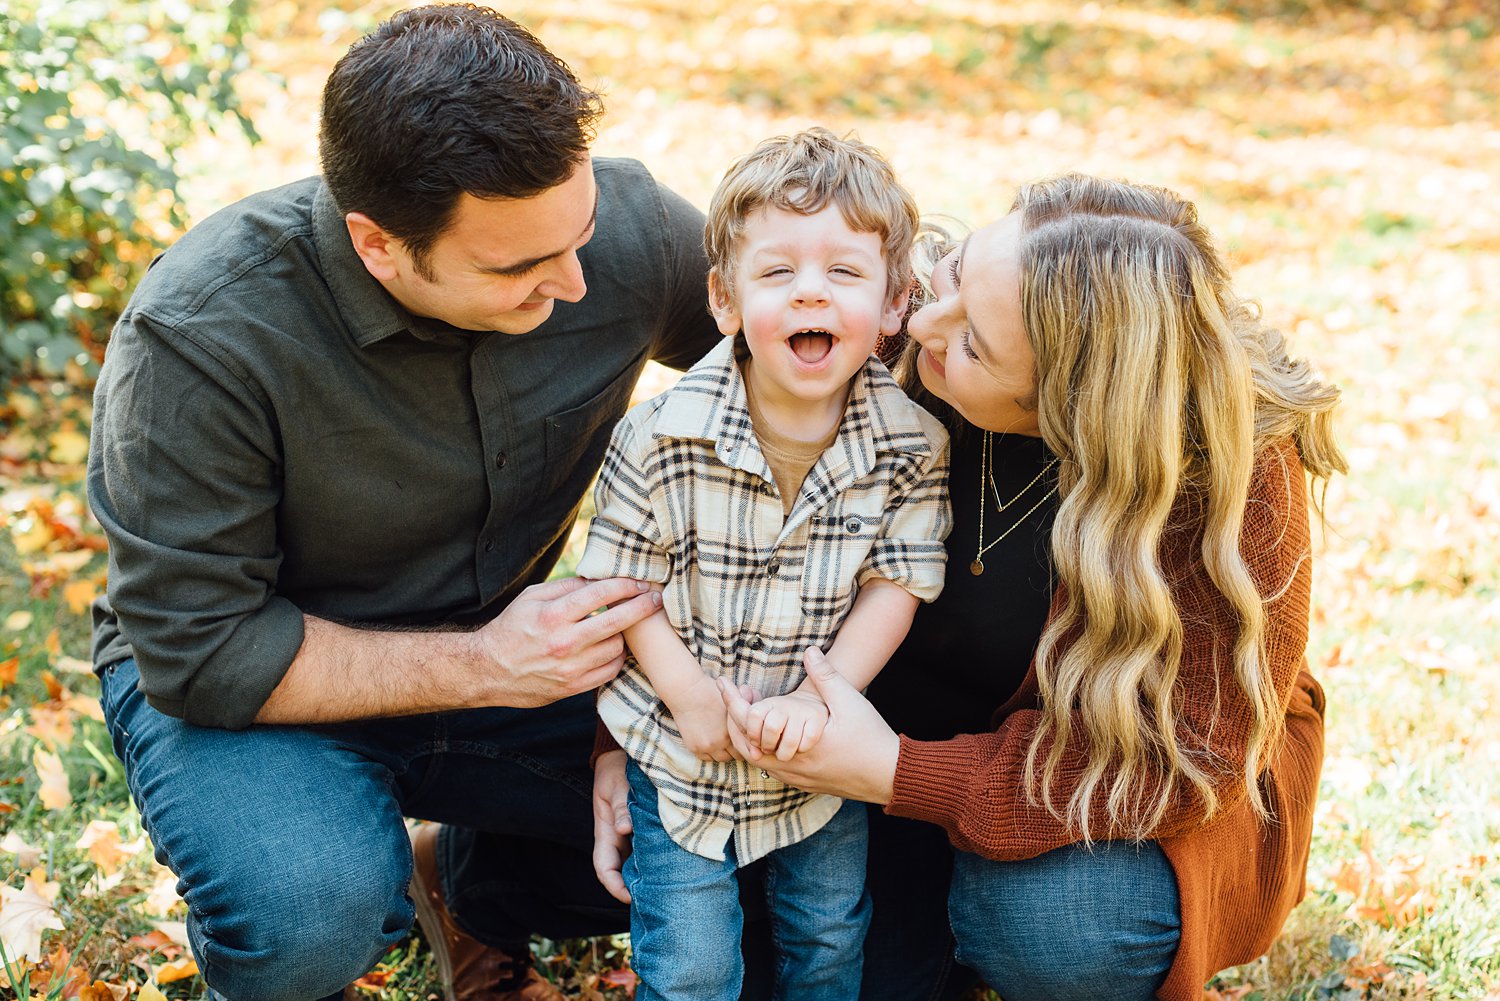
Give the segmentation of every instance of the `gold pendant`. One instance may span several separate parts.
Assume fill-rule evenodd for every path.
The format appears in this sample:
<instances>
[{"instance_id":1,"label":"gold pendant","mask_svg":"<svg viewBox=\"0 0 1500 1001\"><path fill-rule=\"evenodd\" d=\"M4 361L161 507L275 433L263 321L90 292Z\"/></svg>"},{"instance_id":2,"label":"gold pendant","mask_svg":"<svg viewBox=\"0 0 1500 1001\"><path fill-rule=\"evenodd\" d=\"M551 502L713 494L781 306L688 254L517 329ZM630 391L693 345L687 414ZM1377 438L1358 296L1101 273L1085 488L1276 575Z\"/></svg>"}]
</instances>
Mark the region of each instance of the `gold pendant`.
<instances>
[{"instance_id":1,"label":"gold pendant","mask_svg":"<svg viewBox=\"0 0 1500 1001\"><path fill-rule=\"evenodd\" d=\"M970 564L969 569L972 575L977 576L981 575L984 571L984 566L981 560L977 558Z\"/></svg>"}]
</instances>

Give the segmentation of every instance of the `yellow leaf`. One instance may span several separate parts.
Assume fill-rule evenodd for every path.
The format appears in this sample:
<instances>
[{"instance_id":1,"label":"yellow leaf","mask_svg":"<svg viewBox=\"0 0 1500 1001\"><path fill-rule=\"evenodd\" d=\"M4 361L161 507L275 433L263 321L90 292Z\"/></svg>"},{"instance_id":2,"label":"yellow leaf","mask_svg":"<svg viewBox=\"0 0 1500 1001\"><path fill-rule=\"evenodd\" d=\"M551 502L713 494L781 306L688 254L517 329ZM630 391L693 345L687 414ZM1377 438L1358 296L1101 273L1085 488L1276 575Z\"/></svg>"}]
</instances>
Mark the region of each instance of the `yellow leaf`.
<instances>
[{"instance_id":1,"label":"yellow leaf","mask_svg":"<svg viewBox=\"0 0 1500 1001\"><path fill-rule=\"evenodd\" d=\"M195 976L199 971L197 964L191 957L163 964L155 970L155 982L160 985L169 983Z\"/></svg>"},{"instance_id":2,"label":"yellow leaf","mask_svg":"<svg viewBox=\"0 0 1500 1001\"><path fill-rule=\"evenodd\" d=\"M28 393L22 393L18 391L12 391L7 398L7 405L15 411L18 418L22 420L30 420L36 417L41 411L41 404L35 396Z\"/></svg>"},{"instance_id":3,"label":"yellow leaf","mask_svg":"<svg viewBox=\"0 0 1500 1001\"><path fill-rule=\"evenodd\" d=\"M44 646L47 653L53 657L59 656L61 652L59 629L54 627L48 634L44 642Z\"/></svg>"},{"instance_id":4,"label":"yellow leaf","mask_svg":"<svg viewBox=\"0 0 1500 1001\"><path fill-rule=\"evenodd\" d=\"M76 615L81 615L87 610L97 595L98 591L97 586L91 580L78 580L69 583L63 588L62 596L70 611Z\"/></svg>"},{"instance_id":5,"label":"yellow leaf","mask_svg":"<svg viewBox=\"0 0 1500 1001\"><path fill-rule=\"evenodd\" d=\"M0 842L0 852L16 855L15 870L27 870L37 865L41 858L41 851L25 842L15 831L9 831Z\"/></svg>"},{"instance_id":6,"label":"yellow leaf","mask_svg":"<svg viewBox=\"0 0 1500 1001\"><path fill-rule=\"evenodd\" d=\"M140 845L125 845L120 842L118 824L112 822L96 820L88 824L75 847L86 852L103 874L109 875L115 872L123 861L140 851Z\"/></svg>"},{"instance_id":7,"label":"yellow leaf","mask_svg":"<svg viewBox=\"0 0 1500 1001\"><path fill-rule=\"evenodd\" d=\"M20 890L0 883L0 943L4 944L6 955L34 962L44 957L41 945L42 934L48 930L63 930L64 925L51 906L60 884L47 882L37 869L26 880Z\"/></svg>"},{"instance_id":8,"label":"yellow leaf","mask_svg":"<svg viewBox=\"0 0 1500 1001\"><path fill-rule=\"evenodd\" d=\"M53 433L49 438L50 449L49 458L53 461L61 464L74 465L83 463L87 457L89 441L87 436L74 429L66 428Z\"/></svg>"},{"instance_id":9,"label":"yellow leaf","mask_svg":"<svg viewBox=\"0 0 1500 1001\"><path fill-rule=\"evenodd\" d=\"M88 675L93 674L93 664L89 661L65 655L57 658L54 666L61 672Z\"/></svg>"},{"instance_id":10,"label":"yellow leaf","mask_svg":"<svg viewBox=\"0 0 1500 1001\"><path fill-rule=\"evenodd\" d=\"M167 1001L165 995L152 983L149 982L141 986L137 996L137 1001Z\"/></svg>"},{"instance_id":11,"label":"yellow leaf","mask_svg":"<svg viewBox=\"0 0 1500 1001\"><path fill-rule=\"evenodd\" d=\"M5 620L5 628L10 631L20 631L25 629L31 624L33 617L31 611L21 610L10 613Z\"/></svg>"},{"instance_id":12,"label":"yellow leaf","mask_svg":"<svg viewBox=\"0 0 1500 1001\"><path fill-rule=\"evenodd\" d=\"M142 903L142 907L145 913L151 915L168 915L181 900L176 890L177 878L168 867L157 865L155 869L156 877L151 889Z\"/></svg>"},{"instance_id":13,"label":"yellow leaf","mask_svg":"<svg viewBox=\"0 0 1500 1001\"><path fill-rule=\"evenodd\" d=\"M53 703L45 703L34 706L31 711L32 720L26 727L26 731L36 738L48 750L54 751L60 747L65 747L71 744L74 734L74 712Z\"/></svg>"},{"instance_id":14,"label":"yellow leaf","mask_svg":"<svg viewBox=\"0 0 1500 1001\"><path fill-rule=\"evenodd\" d=\"M27 515L17 520L12 530L13 542L18 554L24 556L40 551L52 542L56 534L46 520Z\"/></svg>"},{"instance_id":15,"label":"yellow leaf","mask_svg":"<svg viewBox=\"0 0 1500 1001\"><path fill-rule=\"evenodd\" d=\"M68 782L68 775L58 755L47 752L39 744L33 752L33 761L41 781L40 799L47 810L61 809L71 804L72 798Z\"/></svg>"}]
</instances>

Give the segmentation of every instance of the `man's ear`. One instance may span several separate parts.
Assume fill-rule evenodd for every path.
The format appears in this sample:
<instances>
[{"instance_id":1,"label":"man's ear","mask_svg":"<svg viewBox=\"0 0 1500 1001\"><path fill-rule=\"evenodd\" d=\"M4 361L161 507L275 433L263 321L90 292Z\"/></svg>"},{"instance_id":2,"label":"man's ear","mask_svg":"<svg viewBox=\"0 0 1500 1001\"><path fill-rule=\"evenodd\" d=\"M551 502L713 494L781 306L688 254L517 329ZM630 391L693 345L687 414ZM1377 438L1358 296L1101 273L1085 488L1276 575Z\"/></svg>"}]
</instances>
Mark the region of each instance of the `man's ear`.
<instances>
[{"instance_id":1,"label":"man's ear","mask_svg":"<svg viewBox=\"0 0 1500 1001\"><path fill-rule=\"evenodd\" d=\"M400 275L396 255L402 252L397 242L370 217L361 212L350 212L344 217L353 247L370 274L380 282L393 282Z\"/></svg>"},{"instance_id":2,"label":"man's ear","mask_svg":"<svg viewBox=\"0 0 1500 1001\"><path fill-rule=\"evenodd\" d=\"M888 304L882 315L880 330L881 334L888 337L896 335L901 330L912 291L915 284L915 279L898 292Z\"/></svg>"},{"instance_id":3,"label":"man's ear","mask_svg":"<svg viewBox=\"0 0 1500 1001\"><path fill-rule=\"evenodd\" d=\"M710 271L708 278L708 290L709 308L716 321L719 331L726 336L732 336L740 332L742 324L740 314L716 269Z\"/></svg>"}]
</instances>

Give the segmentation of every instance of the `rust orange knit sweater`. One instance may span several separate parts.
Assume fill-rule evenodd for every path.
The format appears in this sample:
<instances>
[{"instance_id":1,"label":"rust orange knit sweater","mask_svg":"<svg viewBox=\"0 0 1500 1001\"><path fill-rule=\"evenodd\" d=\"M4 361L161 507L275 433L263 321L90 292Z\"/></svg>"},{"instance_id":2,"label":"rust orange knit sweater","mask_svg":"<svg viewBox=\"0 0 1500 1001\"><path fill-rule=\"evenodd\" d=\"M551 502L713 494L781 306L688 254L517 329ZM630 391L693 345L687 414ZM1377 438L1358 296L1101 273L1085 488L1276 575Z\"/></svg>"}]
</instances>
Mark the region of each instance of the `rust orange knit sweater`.
<instances>
[{"instance_id":1,"label":"rust orange knit sweater","mask_svg":"<svg viewBox=\"0 0 1500 1001\"><path fill-rule=\"evenodd\" d=\"M1294 446L1288 442L1265 450L1256 465L1241 538L1241 551L1261 593L1268 596L1266 640L1270 670L1286 711L1286 732L1259 784L1274 817L1270 823L1255 816L1239 779L1252 715L1231 672L1235 617L1209 580L1199 554L1201 533L1188 505L1180 505L1162 545L1164 569L1182 613L1185 639L1180 679L1184 720L1224 761L1216 783L1223 807L1208 824L1195 797L1183 796L1153 834L1172 865L1178 882L1182 919L1180 948L1157 997L1171 1001L1198 1001L1211 974L1262 955L1279 932L1289 910L1303 897L1314 804L1322 758L1324 693L1305 669L1310 584L1308 519L1303 468ZM995 732L926 742L903 738L889 812L943 825L955 847L995 860L1025 859L1078 840L1068 828L1041 808L1028 805L1021 783L1026 753L1040 716L1034 663L1019 691L994 713ZM1065 754L1053 800L1066 802L1085 758L1080 739ZM1102 830L1106 826L1102 808L1092 818ZM1218 713L1213 712L1216 690L1223 694Z\"/></svg>"}]
</instances>

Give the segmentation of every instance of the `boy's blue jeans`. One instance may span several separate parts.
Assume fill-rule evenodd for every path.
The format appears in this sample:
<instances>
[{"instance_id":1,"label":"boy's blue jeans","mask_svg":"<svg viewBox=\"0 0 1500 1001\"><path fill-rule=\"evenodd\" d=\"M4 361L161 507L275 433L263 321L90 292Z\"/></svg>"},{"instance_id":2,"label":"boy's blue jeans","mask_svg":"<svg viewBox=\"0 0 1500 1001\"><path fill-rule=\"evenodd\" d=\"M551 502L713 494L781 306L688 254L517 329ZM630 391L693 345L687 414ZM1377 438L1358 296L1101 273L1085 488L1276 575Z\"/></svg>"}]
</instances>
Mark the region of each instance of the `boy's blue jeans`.
<instances>
[{"instance_id":1,"label":"boy's blue jeans","mask_svg":"<svg viewBox=\"0 0 1500 1001\"><path fill-rule=\"evenodd\" d=\"M406 893L413 865L403 815L462 826L445 827L437 849L448 902L466 930L483 942L515 951L533 931L556 939L623 931L626 910L599 887L590 860L592 777L586 761L594 730L593 698L587 694L537 709L486 709L310 727L257 726L237 732L191 726L151 709L136 690L137 668L129 659L103 673L101 701L112 740L159 860L173 868L189 908L188 929L197 960L212 991L236 1001L305 1001L333 994L374 966L387 947L405 936L414 914Z\"/></svg>"},{"instance_id":2,"label":"boy's blue jeans","mask_svg":"<svg viewBox=\"0 0 1500 1001\"><path fill-rule=\"evenodd\" d=\"M732 840L723 862L701 857L678 846L664 830L657 810L657 791L633 760L627 765L634 846L622 873L632 897L631 924L633 967L641 979L636 1001L734 1001L740 997L744 968L741 952L742 914ZM828 824L807 839L769 854L764 861L764 885L776 966L772 996L777 1001L855 1001L859 996L862 945L870 914L864 890L866 811L863 803L846 802Z\"/></svg>"}]
</instances>

